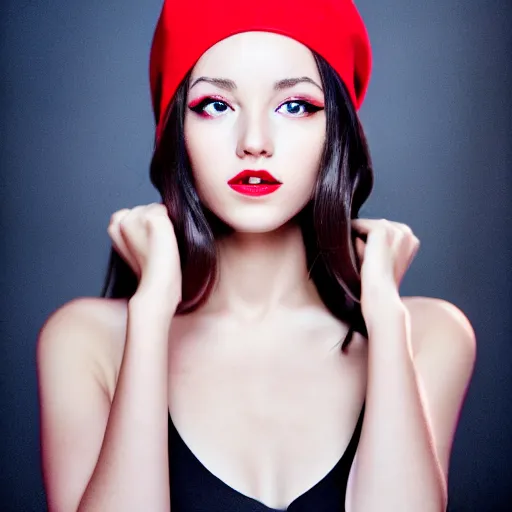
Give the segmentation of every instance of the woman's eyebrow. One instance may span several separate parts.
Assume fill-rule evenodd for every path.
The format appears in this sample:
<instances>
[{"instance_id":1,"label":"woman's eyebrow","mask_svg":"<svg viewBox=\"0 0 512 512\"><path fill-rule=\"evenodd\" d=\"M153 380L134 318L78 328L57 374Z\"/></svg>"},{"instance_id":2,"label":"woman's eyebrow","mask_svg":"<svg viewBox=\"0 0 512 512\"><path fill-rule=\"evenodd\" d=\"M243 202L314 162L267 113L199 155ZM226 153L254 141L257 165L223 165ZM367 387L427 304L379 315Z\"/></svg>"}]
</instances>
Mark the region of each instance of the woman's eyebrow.
<instances>
[{"instance_id":1,"label":"woman's eyebrow","mask_svg":"<svg viewBox=\"0 0 512 512\"><path fill-rule=\"evenodd\" d=\"M215 78L202 76L193 81L192 85L190 86L189 90L200 82L206 82L217 86L220 88L231 91L237 89L235 82L231 80L222 78ZM304 77L290 78L285 78L274 83L274 90L281 90L292 87L299 83L310 83L316 86L323 92L322 87L309 77L303 76Z\"/></svg>"}]
</instances>

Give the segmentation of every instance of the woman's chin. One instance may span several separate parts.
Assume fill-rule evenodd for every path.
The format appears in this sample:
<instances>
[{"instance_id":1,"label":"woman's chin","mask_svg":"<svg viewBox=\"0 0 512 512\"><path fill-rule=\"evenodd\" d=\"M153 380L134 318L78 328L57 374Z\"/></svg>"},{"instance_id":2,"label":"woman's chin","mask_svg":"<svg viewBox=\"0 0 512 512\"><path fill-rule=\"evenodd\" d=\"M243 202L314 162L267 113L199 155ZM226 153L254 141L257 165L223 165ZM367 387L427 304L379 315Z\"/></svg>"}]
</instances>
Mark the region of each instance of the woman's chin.
<instances>
[{"instance_id":1,"label":"woman's chin","mask_svg":"<svg viewBox=\"0 0 512 512\"><path fill-rule=\"evenodd\" d=\"M270 233L281 229L293 221L304 206L302 203L286 205L281 202L278 204L272 204L238 205L222 204L220 208L213 208L207 207L214 217L226 225L231 230L238 233L257 234L266 233Z\"/></svg>"},{"instance_id":2,"label":"woman's chin","mask_svg":"<svg viewBox=\"0 0 512 512\"><path fill-rule=\"evenodd\" d=\"M287 224L290 220L289 218L283 219L243 219L237 218L239 219L222 219L227 225L237 233L252 234L258 234L274 232Z\"/></svg>"}]
</instances>

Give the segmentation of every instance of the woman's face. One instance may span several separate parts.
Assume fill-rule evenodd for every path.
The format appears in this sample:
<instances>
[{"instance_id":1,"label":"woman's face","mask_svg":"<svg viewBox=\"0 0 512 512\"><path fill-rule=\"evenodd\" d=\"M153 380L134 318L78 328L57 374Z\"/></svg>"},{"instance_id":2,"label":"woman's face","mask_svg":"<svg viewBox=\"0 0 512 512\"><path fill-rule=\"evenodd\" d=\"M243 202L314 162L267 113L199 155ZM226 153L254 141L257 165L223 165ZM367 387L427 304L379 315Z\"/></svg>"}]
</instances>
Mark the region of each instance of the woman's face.
<instances>
[{"instance_id":1,"label":"woman's face","mask_svg":"<svg viewBox=\"0 0 512 512\"><path fill-rule=\"evenodd\" d=\"M313 192L325 138L324 98L320 76L312 53L307 47L290 38L278 34L262 32L244 32L222 40L205 52L196 64L191 74L185 117L185 141L194 176L196 189L202 202L225 223L240 232L265 232L275 230L291 219L307 204ZM278 187L265 187L266 177L248 175L232 187L228 182L244 170L264 170L281 183ZM211 79L223 79L213 84Z\"/></svg>"}]
</instances>

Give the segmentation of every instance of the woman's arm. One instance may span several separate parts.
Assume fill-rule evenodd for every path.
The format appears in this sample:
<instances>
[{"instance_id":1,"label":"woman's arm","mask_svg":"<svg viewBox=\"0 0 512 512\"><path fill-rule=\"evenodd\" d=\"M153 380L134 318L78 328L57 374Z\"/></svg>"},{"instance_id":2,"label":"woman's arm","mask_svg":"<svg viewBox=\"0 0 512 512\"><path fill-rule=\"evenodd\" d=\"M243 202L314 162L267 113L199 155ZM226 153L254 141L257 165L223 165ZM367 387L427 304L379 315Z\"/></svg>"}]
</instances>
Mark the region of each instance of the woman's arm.
<instances>
[{"instance_id":1,"label":"woman's arm","mask_svg":"<svg viewBox=\"0 0 512 512\"><path fill-rule=\"evenodd\" d=\"M41 414L41 441L43 474L47 496L49 512L107 512L147 510L169 512L170 506L167 440L168 382L168 336L172 316L170 307L160 308L161 301L140 298L135 295L129 303L124 351L114 397L111 405L99 366L98 351L92 348L98 341L98 326L91 321L91 308L100 306L97 301L102 299L78 299L65 305L52 315L40 331L37 349L37 361Z\"/></svg>"},{"instance_id":2,"label":"woman's arm","mask_svg":"<svg viewBox=\"0 0 512 512\"><path fill-rule=\"evenodd\" d=\"M414 306L405 307L401 301L390 292L383 299L382 314L369 325L369 351L367 396L364 421L359 445L349 477L345 510L353 512L378 510L384 512L440 512L446 510L448 466L456 424L475 361L475 339L468 321L455 306L437 299L417 298Z\"/></svg>"},{"instance_id":3,"label":"woman's arm","mask_svg":"<svg viewBox=\"0 0 512 512\"><path fill-rule=\"evenodd\" d=\"M458 414L472 373L476 354L476 337L468 320L461 311L449 303L438 299L422 298L413 309L406 307L399 294L400 283L418 250L420 243L408 225L383 219L354 219L352 223L357 234L356 249L361 263L361 309L368 331L368 371L365 416L358 448L349 476L346 498L346 510L352 512L410 512L442 512L447 507L447 482L449 457ZM421 329L416 323L421 318Z\"/></svg>"}]
</instances>

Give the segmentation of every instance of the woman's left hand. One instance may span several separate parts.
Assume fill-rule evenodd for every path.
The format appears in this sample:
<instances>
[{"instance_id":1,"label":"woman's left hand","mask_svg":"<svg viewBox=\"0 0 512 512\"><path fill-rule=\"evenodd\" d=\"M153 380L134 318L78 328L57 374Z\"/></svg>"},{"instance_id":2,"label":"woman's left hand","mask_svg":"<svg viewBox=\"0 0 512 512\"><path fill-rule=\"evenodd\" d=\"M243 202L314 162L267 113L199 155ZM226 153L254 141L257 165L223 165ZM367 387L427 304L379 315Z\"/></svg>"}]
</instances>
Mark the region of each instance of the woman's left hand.
<instances>
[{"instance_id":1,"label":"woman's left hand","mask_svg":"<svg viewBox=\"0 0 512 512\"><path fill-rule=\"evenodd\" d=\"M410 227L402 223L395 222L385 219L351 219L352 227L357 232L355 245L361 264L361 307L365 319L370 315L376 313L375 308L382 304L383 294L391 299L399 298L399 289L402 278L410 266L420 246L420 241L413 233ZM366 243L361 239L360 235L366 238Z\"/></svg>"}]
</instances>

